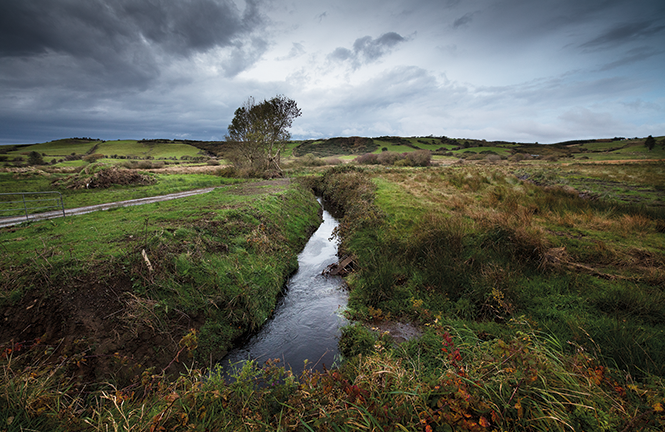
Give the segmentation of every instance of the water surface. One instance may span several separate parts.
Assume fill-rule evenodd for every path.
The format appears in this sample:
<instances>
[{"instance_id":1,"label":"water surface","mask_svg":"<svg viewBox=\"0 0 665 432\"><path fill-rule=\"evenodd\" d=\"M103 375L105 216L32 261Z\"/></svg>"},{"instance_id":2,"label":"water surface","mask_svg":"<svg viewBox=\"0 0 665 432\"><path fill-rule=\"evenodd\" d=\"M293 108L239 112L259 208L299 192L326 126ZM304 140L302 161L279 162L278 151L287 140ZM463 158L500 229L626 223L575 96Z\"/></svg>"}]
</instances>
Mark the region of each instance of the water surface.
<instances>
[{"instance_id":1,"label":"water surface","mask_svg":"<svg viewBox=\"0 0 665 432\"><path fill-rule=\"evenodd\" d=\"M308 360L308 368L321 370L324 364L330 369L338 352L337 345L340 329L346 322L341 313L346 306L348 297L342 277L336 276L326 276L321 273L331 264L337 262L337 244L329 239L338 222L330 213L324 210L322 224L312 236L298 257L299 269L288 281L286 291L276 307L273 317L267 321L257 334L252 337L242 346L229 352L222 362L224 368L236 368L246 360L255 360L259 365L270 359L279 358L284 366L299 374L303 369L305 360Z\"/></svg>"}]
</instances>

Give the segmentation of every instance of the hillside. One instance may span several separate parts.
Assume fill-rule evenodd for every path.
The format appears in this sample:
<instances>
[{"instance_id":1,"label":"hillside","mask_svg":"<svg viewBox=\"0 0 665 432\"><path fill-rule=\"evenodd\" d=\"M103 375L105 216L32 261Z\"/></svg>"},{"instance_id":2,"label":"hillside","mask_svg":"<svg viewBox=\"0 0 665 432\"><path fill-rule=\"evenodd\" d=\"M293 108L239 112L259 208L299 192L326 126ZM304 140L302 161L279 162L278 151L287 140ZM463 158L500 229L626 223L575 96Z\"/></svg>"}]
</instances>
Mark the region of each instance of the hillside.
<instances>
[{"instance_id":1,"label":"hillside","mask_svg":"<svg viewBox=\"0 0 665 432\"><path fill-rule=\"evenodd\" d=\"M580 162L665 159L665 136L655 137L656 145L651 151L644 146L646 138L578 140L552 144L523 143L460 138L436 137L395 137L385 136L376 138L362 137L339 137L314 140L294 141L288 144L283 155L287 162L308 155L321 158L335 156L347 160L369 153L378 154L385 152L409 153L420 150L429 150L434 161L483 160L491 156L498 156L501 160L510 158L572 162ZM226 163L224 159L228 146L225 142L157 139L153 140L129 140L103 141L86 138L71 138L30 145L10 145L0 147L0 167L11 168L31 165L29 158L31 151L41 154L43 164L55 167L70 167L83 166L92 159L111 164L122 164L136 168L139 162L143 160L143 168L212 163L210 164Z\"/></svg>"}]
</instances>

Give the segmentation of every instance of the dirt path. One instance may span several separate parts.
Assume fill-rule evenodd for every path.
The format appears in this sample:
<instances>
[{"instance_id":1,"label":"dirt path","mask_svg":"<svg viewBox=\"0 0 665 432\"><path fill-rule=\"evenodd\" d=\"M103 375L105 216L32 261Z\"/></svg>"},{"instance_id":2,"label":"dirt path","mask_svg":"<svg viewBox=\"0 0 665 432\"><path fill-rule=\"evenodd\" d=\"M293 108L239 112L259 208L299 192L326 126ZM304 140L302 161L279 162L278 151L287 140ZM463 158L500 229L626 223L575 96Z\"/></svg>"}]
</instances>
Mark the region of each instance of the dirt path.
<instances>
[{"instance_id":1,"label":"dirt path","mask_svg":"<svg viewBox=\"0 0 665 432\"><path fill-rule=\"evenodd\" d=\"M114 208L134 206L175 199L196 195L208 193L216 189L216 187L198 189L164 195L95 205L64 210L66 216L80 215L97 211L108 210ZM269 180L258 182L251 182L234 185L228 185L217 187L218 188L234 188L230 193L245 195L256 193L262 188L268 186L274 187L264 191L271 192L290 183L290 179L285 178L281 179ZM37 221L56 218L63 217L63 210L54 211L29 215L28 221ZM0 219L0 228L11 226L26 222L26 216L9 217Z\"/></svg>"}]
</instances>

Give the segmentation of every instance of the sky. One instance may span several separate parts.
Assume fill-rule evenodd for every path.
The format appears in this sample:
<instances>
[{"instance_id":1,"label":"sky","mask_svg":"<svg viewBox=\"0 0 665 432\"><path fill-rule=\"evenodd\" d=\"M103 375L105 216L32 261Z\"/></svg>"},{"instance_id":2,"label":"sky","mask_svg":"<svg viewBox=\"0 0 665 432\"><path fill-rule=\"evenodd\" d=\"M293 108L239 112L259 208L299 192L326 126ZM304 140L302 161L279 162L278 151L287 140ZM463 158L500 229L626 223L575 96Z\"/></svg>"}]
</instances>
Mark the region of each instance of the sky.
<instances>
[{"instance_id":1,"label":"sky","mask_svg":"<svg viewBox=\"0 0 665 432\"><path fill-rule=\"evenodd\" d=\"M223 140L235 111L251 96L258 101L282 95L296 101L303 114L293 122L291 133L294 140L347 136L430 136L547 143L578 139L665 135L665 0L284 0L0 0L0 144L35 143L70 137L88 137L108 140L165 138L170 139Z\"/></svg>"}]
</instances>

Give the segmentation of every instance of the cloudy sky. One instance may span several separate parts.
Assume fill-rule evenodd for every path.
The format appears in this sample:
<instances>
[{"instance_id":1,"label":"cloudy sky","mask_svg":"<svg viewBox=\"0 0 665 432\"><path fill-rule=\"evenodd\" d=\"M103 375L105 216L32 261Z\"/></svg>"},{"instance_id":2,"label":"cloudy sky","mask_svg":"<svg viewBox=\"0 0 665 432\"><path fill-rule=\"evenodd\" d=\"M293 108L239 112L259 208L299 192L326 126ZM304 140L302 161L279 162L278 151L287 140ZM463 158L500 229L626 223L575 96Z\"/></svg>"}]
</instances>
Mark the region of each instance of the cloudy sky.
<instances>
[{"instance_id":1,"label":"cloudy sky","mask_svg":"<svg viewBox=\"0 0 665 432\"><path fill-rule=\"evenodd\" d=\"M281 94L295 100L303 113L291 130L293 137L302 139L339 136L428 135L545 143L584 138L665 135L665 2L661 0L284 0L1 0L0 9L0 144L41 142L78 135L104 139L176 138L204 140L222 140L235 110L251 95L259 100Z\"/></svg>"}]
</instances>

